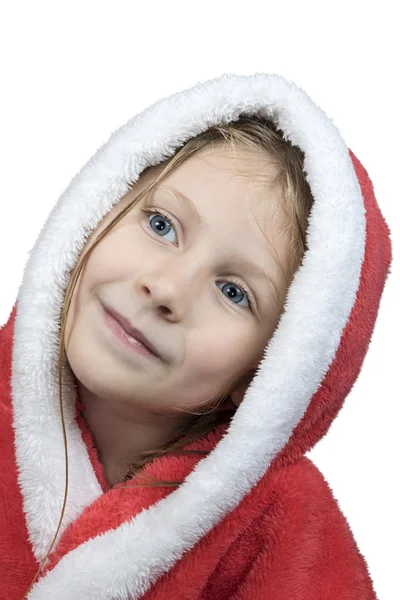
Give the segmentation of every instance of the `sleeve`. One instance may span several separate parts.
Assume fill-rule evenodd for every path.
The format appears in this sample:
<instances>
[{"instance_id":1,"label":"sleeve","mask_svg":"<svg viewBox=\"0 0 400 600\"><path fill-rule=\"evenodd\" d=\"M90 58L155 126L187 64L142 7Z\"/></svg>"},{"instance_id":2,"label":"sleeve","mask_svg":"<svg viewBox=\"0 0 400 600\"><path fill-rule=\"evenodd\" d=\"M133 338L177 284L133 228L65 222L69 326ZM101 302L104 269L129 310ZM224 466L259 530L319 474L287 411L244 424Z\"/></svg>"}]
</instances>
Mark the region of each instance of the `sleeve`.
<instances>
[{"instance_id":1,"label":"sleeve","mask_svg":"<svg viewBox=\"0 0 400 600\"><path fill-rule=\"evenodd\" d=\"M277 478L272 500L268 501L262 516L256 527L262 531L263 542L259 551L231 596L231 600L377 600L367 564L358 547L348 523L322 474L310 459L304 457L300 462L283 469L286 473Z\"/></svg>"}]
</instances>

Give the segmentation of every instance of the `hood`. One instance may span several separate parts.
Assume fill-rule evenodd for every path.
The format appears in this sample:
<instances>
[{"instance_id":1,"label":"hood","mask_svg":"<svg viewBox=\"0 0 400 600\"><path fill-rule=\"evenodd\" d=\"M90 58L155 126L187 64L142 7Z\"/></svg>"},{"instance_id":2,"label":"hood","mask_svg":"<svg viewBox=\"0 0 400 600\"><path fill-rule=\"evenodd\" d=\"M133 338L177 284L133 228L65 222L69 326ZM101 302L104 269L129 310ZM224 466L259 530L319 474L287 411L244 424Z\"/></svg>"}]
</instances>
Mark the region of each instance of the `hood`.
<instances>
[{"instance_id":1,"label":"hood","mask_svg":"<svg viewBox=\"0 0 400 600\"><path fill-rule=\"evenodd\" d=\"M314 198L307 233L308 250L289 288L280 322L265 350L256 373L228 427L208 456L199 461L180 487L121 527L130 550L159 574L174 563L243 499L273 465L296 461L325 435L357 378L370 342L392 256L389 230L377 204L367 171L347 146L333 122L300 87L278 75L261 73L243 76L228 74L205 81L154 103L116 130L81 169L55 204L31 250L12 315L15 320L11 378L17 465L28 530L36 558L41 561L51 544L61 512L65 481L65 449L60 427L57 369L61 312L68 275L78 259L86 238L148 166L160 163L172 155L185 141L213 125L236 120L241 113L267 115L292 143L298 145L305 154L304 170ZM73 380L66 371L63 382L64 413L68 442L69 464L68 500L61 532L103 493L75 417ZM114 530L105 534L104 544L112 543ZM151 544L144 544L145 531L152 531ZM167 523L173 535L165 536L162 525ZM89 545L82 552L92 552Z\"/></svg>"}]
</instances>

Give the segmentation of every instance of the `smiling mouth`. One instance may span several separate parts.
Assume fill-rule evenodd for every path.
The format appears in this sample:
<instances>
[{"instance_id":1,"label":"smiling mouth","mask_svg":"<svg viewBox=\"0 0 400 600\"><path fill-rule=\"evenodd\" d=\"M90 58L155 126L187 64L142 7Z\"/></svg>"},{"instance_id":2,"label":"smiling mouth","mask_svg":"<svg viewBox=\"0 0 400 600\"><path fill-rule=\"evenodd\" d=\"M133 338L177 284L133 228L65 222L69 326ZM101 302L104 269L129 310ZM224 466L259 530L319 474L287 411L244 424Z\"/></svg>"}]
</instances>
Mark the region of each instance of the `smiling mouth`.
<instances>
[{"instance_id":1,"label":"smiling mouth","mask_svg":"<svg viewBox=\"0 0 400 600\"><path fill-rule=\"evenodd\" d=\"M141 342L126 332L118 320L109 312L103 306L104 319L108 328L121 343L131 351L141 355L153 358L160 359L160 357L155 354Z\"/></svg>"}]
</instances>

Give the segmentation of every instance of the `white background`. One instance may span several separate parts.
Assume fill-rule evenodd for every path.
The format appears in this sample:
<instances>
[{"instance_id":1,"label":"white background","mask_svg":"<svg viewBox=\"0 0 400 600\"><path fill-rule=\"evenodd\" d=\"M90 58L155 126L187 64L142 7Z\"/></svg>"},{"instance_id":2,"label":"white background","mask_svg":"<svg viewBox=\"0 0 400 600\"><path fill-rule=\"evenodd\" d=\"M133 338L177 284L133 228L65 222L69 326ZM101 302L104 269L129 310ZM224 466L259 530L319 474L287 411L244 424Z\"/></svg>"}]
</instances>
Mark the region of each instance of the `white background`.
<instances>
[{"instance_id":1,"label":"white background","mask_svg":"<svg viewBox=\"0 0 400 600\"><path fill-rule=\"evenodd\" d=\"M345 141L368 170L381 210L391 229L394 259L391 273L384 292L371 345L358 380L326 436L309 455L327 479L365 557L379 600L399 600L399 471L398 428L400 395L395 375L399 359L398 349L400 298L398 261L400 168L399 137L399 35L394 2L244 2L169 2L8 2L3 5L0 18L1 95L0 128L1 189L0 282L0 324L5 323L14 304L28 254L50 210L77 171L116 128L146 106L167 95L226 72L248 74L262 71L280 74L303 88L338 126Z\"/></svg>"}]
</instances>

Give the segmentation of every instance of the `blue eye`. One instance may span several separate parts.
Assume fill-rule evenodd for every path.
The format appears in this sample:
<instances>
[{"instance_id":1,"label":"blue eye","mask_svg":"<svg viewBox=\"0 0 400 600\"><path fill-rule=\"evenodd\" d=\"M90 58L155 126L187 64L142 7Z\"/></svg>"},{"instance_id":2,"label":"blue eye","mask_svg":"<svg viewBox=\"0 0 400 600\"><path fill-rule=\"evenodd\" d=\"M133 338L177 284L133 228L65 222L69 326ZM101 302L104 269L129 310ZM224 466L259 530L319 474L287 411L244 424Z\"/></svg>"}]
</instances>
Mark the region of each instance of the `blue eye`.
<instances>
[{"instance_id":1,"label":"blue eye","mask_svg":"<svg viewBox=\"0 0 400 600\"><path fill-rule=\"evenodd\" d=\"M160 234L164 232L165 226L162 221L164 220L168 223L169 227L167 227L168 231L167 232L168 234L173 225L172 221L165 215L160 212L156 209L153 209L149 210L143 210L146 214L151 215L157 215L159 218L153 220L153 216L149 221L150 225L152 229L155 233ZM153 225L154 223L161 224L161 230L157 229L157 230L153 229ZM162 237L164 237L163 234Z\"/></svg>"},{"instance_id":2,"label":"blue eye","mask_svg":"<svg viewBox=\"0 0 400 600\"><path fill-rule=\"evenodd\" d=\"M240 289L240 293L246 297L249 304L250 309L253 310L253 306L249 291L245 287L242 283L240 284L233 282L227 282L229 283L224 283L224 284L221 289L225 288L229 289L229 288L234 290L235 287ZM233 298L237 298L237 292L233 297ZM242 298L239 298L239 302L240 300ZM229 297L232 299L232 296ZM217 282L220 283L222 282Z\"/></svg>"},{"instance_id":3,"label":"blue eye","mask_svg":"<svg viewBox=\"0 0 400 600\"><path fill-rule=\"evenodd\" d=\"M150 209L142 209L142 212L148 215L152 215L148 222L149 222L151 229L158 235L162 234L166 228L167 230L167 235L170 231L172 227L174 229L173 223L170 218L155 208ZM235 287L239 288L240 292L246 297L249 305L250 310L253 311L253 304L250 292L244 284L233 281L224 284L221 289L223 288L232 289ZM161 226L161 230L155 230L152 225L156 223ZM232 296L230 293L230 299L237 298L237 293ZM164 219L168 224L167 229L163 223ZM157 215L157 219L152 219ZM178 243L173 242L174 246ZM162 238L166 236L161 235ZM239 302L240 300L243 298L239 298Z\"/></svg>"}]
</instances>

